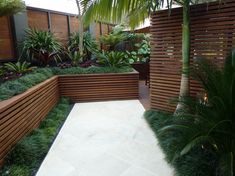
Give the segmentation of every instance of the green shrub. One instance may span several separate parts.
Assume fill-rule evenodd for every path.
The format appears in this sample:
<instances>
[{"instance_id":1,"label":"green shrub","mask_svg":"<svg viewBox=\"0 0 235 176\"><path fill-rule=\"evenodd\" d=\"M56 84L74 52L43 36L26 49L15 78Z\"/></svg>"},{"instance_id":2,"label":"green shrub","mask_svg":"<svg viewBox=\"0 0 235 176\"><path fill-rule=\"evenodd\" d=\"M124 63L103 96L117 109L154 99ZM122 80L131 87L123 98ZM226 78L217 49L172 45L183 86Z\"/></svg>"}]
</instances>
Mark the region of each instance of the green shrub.
<instances>
[{"instance_id":1,"label":"green shrub","mask_svg":"<svg viewBox=\"0 0 235 176\"><path fill-rule=\"evenodd\" d=\"M163 134L161 134L159 130L165 126L170 125L174 123L174 119L175 117L169 114L155 111L154 110L150 110L145 112L145 118L148 123L154 132L158 140L158 142L165 155L165 158L168 163L174 167L177 176L216 176L216 170L215 170L217 163L216 156L212 153L210 151L204 150L199 146L196 146L193 150L186 154L175 158L175 151L179 150L179 145L184 139L181 133L177 131L173 131Z\"/></svg>"},{"instance_id":2,"label":"green shrub","mask_svg":"<svg viewBox=\"0 0 235 176\"><path fill-rule=\"evenodd\" d=\"M77 74L85 74L102 73L120 73L133 71L133 69L129 67L114 68L108 67L99 67L91 66L93 67L84 68L78 67L74 67L63 69L57 68L59 67L51 68L54 74L56 75L60 75Z\"/></svg>"},{"instance_id":3,"label":"green shrub","mask_svg":"<svg viewBox=\"0 0 235 176\"><path fill-rule=\"evenodd\" d=\"M59 102L46 117L42 122L38 129L36 129L27 136L23 138L20 142L17 143L13 149L8 155L6 159L3 167L0 171L0 175L5 176L26 176L35 175L40 165L47 153L51 145L59 130L66 118L71 108L68 99L62 98Z\"/></svg>"},{"instance_id":4,"label":"green shrub","mask_svg":"<svg viewBox=\"0 0 235 176\"><path fill-rule=\"evenodd\" d=\"M109 52L105 52L101 53L98 55L97 54L98 60L97 58L97 63L103 65L103 66L114 67L119 67L128 66L129 64L128 59L126 58L124 53L122 52L113 51Z\"/></svg>"},{"instance_id":5,"label":"green shrub","mask_svg":"<svg viewBox=\"0 0 235 176\"><path fill-rule=\"evenodd\" d=\"M60 57L59 55L62 51L62 47L61 45L52 33L48 31L42 31L34 29L29 29L27 30L26 31L26 38L23 42L22 45L22 53L21 60L24 59L23 57L29 58L31 62L34 58L35 59L43 66L47 66L49 61L53 59L57 62L58 58L60 61Z\"/></svg>"},{"instance_id":6,"label":"green shrub","mask_svg":"<svg viewBox=\"0 0 235 176\"><path fill-rule=\"evenodd\" d=\"M0 84L0 101L7 99L13 96L21 93L25 91L35 85L53 76L53 72L48 68L40 68L42 69L37 69L32 72L21 77L15 80L11 80Z\"/></svg>"},{"instance_id":7,"label":"green shrub","mask_svg":"<svg viewBox=\"0 0 235 176\"><path fill-rule=\"evenodd\" d=\"M84 32L83 41L84 52L84 56L79 56L82 58L86 58L90 59L91 58L91 54L93 53L97 53L98 51L98 46L96 41L91 35L89 32ZM70 38L69 43L69 51L73 53L72 54L76 51L79 51L79 32L76 32L75 34L74 32Z\"/></svg>"}]
</instances>

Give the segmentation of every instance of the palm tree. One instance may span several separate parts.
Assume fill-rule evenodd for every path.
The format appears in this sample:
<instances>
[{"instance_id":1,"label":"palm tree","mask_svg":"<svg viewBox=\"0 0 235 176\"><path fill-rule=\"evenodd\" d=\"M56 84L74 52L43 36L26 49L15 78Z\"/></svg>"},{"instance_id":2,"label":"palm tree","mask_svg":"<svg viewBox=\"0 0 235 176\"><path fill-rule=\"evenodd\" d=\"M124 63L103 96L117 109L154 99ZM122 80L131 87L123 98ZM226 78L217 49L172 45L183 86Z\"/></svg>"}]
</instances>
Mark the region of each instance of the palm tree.
<instances>
[{"instance_id":1,"label":"palm tree","mask_svg":"<svg viewBox=\"0 0 235 176\"><path fill-rule=\"evenodd\" d=\"M164 0L94 0L90 0L90 5L85 14L84 20L87 22L91 22L93 20L110 21L115 22L119 22L124 19L128 19L127 21L132 28L144 22L145 19L149 17L151 12L154 12L164 5ZM180 91L179 97L180 101L183 97L189 96L189 74L190 52L190 3L196 3L200 0L167 0L167 8L171 9L173 3L174 3L183 7L183 14L182 37L182 69ZM183 104L179 102L175 112L177 113L186 108ZM199 2L205 2L210 0L203 0Z\"/></svg>"}]
</instances>

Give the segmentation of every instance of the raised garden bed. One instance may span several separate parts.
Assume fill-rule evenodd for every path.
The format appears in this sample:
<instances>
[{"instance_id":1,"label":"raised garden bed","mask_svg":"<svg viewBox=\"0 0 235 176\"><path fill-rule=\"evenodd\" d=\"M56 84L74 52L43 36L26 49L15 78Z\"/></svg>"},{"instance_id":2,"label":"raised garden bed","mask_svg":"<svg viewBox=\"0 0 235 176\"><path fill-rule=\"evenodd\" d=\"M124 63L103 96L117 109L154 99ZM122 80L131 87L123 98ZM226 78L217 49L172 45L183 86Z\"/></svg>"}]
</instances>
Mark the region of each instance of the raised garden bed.
<instances>
[{"instance_id":1,"label":"raised garden bed","mask_svg":"<svg viewBox=\"0 0 235 176\"><path fill-rule=\"evenodd\" d=\"M101 101L108 100L131 99L138 99L138 72L134 71L133 72L123 73L107 73L72 75L62 75L54 76L22 93L11 98L0 102L0 163L2 164L3 160L14 144L18 142L21 138L37 127L47 114L54 106L58 101L60 96L66 97L70 98L73 102L86 101Z\"/></svg>"}]
</instances>

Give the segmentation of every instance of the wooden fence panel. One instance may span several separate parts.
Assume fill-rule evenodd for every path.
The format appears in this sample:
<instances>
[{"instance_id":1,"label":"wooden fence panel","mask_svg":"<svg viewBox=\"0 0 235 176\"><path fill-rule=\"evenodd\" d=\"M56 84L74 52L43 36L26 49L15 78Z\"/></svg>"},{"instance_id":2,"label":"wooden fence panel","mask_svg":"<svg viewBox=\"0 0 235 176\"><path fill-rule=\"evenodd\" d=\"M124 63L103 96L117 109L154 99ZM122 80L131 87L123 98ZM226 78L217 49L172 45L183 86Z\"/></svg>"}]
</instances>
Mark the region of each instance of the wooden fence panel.
<instances>
[{"instance_id":1,"label":"wooden fence panel","mask_svg":"<svg viewBox=\"0 0 235 176\"><path fill-rule=\"evenodd\" d=\"M4 62L5 61L13 59L15 55L14 52L14 45L12 29L11 24L10 17L6 16L4 17L0 17L0 61Z\"/></svg>"},{"instance_id":2,"label":"wooden fence panel","mask_svg":"<svg viewBox=\"0 0 235 176\"><path fill-rule=\"evenodd\" d=\"M59 14L51 13L51 33L52 31L55 35L60 41L61 42L65 45L67 44L69 36L68 25L67 16Z\"/></svg>"},{"instance_id":3,"label":"wooden fence panel","mask_svg":"<svg viewBox=\"0 0 235 176\"><path fill-rule=\"evenodd\" d=\"M150 75L151 87L151 108L171 112L175 110L175 104L169 104L170 100L177 98L179 94L182 51L181 47L182 33L182 8L177 8L171 10L171 15L169 16L168 10L161 11L151 16L151 49ZM213 61L219 65L223 64L224 59L228 53L235 45L235 14L234 10L235 6L235 1L231 0L227 0L222 3L216 2L215 3L203 4L191 6L191 12L190 16L191 20L191 54L190 61L193 65L194 60L201 57L206 58L213 59ZM190 94L195 96L202 90L200 85L194 80L190 79Z\"/></svg>"},{"instance_id":4,"label":"wooden fence panel","mask_svg":"<svg viewBox=\"0 0 235 176\"><path fill-rule=\"evenodd\" d=\"M38 30L42 30L46 31L49 30L48 13L43 11L27 10L28 24L29 28L38 29Z\"/></svg>"}]
</instances>

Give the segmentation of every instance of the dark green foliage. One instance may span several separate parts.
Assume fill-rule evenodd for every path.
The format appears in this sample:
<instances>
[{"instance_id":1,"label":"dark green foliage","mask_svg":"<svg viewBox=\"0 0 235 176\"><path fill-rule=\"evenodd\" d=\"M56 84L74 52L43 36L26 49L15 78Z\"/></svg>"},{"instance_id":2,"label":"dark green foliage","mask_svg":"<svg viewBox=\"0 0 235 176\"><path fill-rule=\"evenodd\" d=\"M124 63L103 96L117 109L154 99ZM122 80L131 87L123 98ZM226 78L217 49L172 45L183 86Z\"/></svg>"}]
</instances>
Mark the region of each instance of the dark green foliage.
<instances>
[{"instance_id":1,"label":"dark green foliage","mask_svg":"<svg viewBox=\"0 0 235 176\"><path fill-rule=\"evenodd\" d=\"M161 134L159 130L165 126L170 125L174 123L174 119L175 117L169 114L155 111L154 110L150 110L145 112L145 117L150 126L154 132L158 139L159 144L165 154L167 162L171 164L174 168L177 176L216 176L216 170L215 170L217 162L216 157L214 154L208 151L204 150L200 147L195 147L193 150L186 154L175 159L175 151L179 150L178 145L184 140L181 133L177 131L172 131L168 133Z\"/></svg>"},{"instance_id":2,"label":"dark green foliage","mask_svg":"<svg viewBox=\"0 0 235 176\"><path fill-rule=\"evenodd\" d=\"M123 33L124 27L125 26L119 25L118 25L113 28L113 30L109 33L111 34L101 36L100 39L100 41L101 43L106 45L110 47L109 48L110 50L114 50L115 46L121 42L123 42L127 40L128 39L128 35L124 32Z\"/></svg>"},{"instance_id":3,"label":"dark green foliage","mask_svg":"<svg viewBox=\"0 0 235 176\"><path fill-rule=\"evenodd\" d=\"M5 62L4 66L6 70L21 74L32 71L33 69L34 68L29 66L32 64L26 62L25 60L24 62L20 63L22 62L10 63L12 62L6 63Z\"/></svg>"},{"instance_id":4,"label":"dark green foliage","mask_svg":"<svg viewBox=\"0 0 235 176\"><path fill-rule=\"evenodd\" d=\"M128 59L126 58L124 53L122 52L113 51L109 52L106 52L98 54L97 57L98 57L97 62L98 63L104 66L113 67L119 67L128 66L129 64Z\"/></svg>"},{"instance_id":5,"label":"dark green foliage","mask_svg":"<svg viewBox=\"0 0 235 176\"><path fill-rule=\"evenodd\" d=\"M35 59L43 66L47 66L50 60L53 59L56 61L60 59L59 55L62 51L62 47L58 41L52 33L48 31L42 31L34 29L30 29L26 30L26 38L22 44L22 52L21 60L25 59L23 58L22 57L28 58L30 62L31 61Z\"/></svg>"},{"instance_id":6,"label":"dark green foliage","mask_svg":"<svg viewBox=\"0 0 235 176\"><path fill-rule=\"evenodd\" d=\"M134 36L132 40L132 35L129 34L130 38L130 45L134 43L134 47L133 47L132 51L126 51L126 56L129 60L130 63L139 62L148 62L150 58L150 36L148 35L143 34L139 36L140 38L136 41L132 41L136 38Z\"/></svg>"},{"instance_id":7,"label":"dark green foliage","mask_svg":"<svg viewBox=\"0 0 235 176\"><path fill-rule=\"evenodd\" d=\"M56 68L51 68L54 74L56 75L60 75L77 74L84 74L101 73L118 73L129 72L133 71L133 69L129 67L124 67L118 68L112 67L97 67L94 66L86 68L77 67L73 67L64 69Z\"/></svg>"},{"instance_id":8,"label":"dark green foliage","mask_svg":"<svg viewBox=\"0 0 235 176\"><path fill-rule=\"evenodd\" d=\"M4 166L0 171L0 175L5 176L30 176L35 174L48 151L51 145L59 130L66 118L70 110L69 100L62 98L60 101L47 116L43 121L38 129L35 130L25 137L19 142L16 145L6 158Z\"/></svg>"},{"instance_id":9,"label":"dark green foliage","mask_svg":"<svg viewBox=\"0 0 235 176\"><path fill-rule=\"evenodd\" d=\"M95 39L93 38L89 32L84 32L83 41L84 52L84 56L80 56L80 57L89 58L89 59L91 58L91 54L93 53L97 53L98 51L98 46ZM75 33L70 37L69 46L69 51L73 53L72 54L76 51L79 51L79 33L77 33L79 32Z\"/></svg>"},{"instance_id":10,"label":"dark green foliage","mask_svg":"<svg viewBox=\"0 0 235 176\"><path fill-rule=\"evenodd\" d=\"M25 91L35 85L53 76L53 72L48 68L43 68L41 69L37 69L35 70L31 73L25 75L15 80L11 80L0 84L0 101L7 99L13 96L21 93Z\"/></svg>"}]
</instances>

